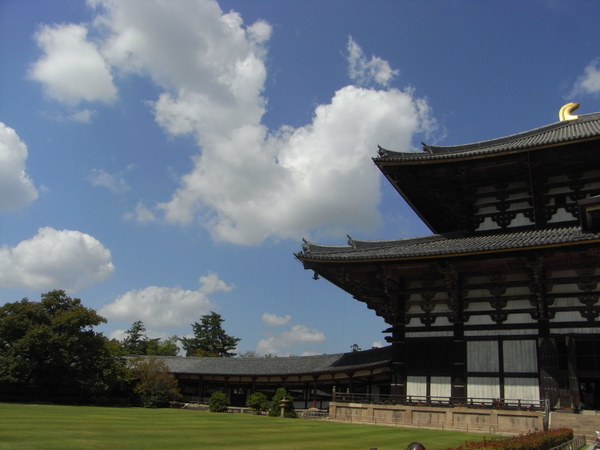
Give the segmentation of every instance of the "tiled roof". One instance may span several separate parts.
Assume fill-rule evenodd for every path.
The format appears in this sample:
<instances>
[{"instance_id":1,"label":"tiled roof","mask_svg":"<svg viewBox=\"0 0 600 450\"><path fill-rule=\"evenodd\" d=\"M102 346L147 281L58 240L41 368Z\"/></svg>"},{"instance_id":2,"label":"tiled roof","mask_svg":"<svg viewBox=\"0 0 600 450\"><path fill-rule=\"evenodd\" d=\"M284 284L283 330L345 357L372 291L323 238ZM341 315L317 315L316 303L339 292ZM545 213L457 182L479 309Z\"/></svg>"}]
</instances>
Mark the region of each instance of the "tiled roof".
<instances>
[{"instance_id":1,"label":"tiled roof","mask_svg":"<svg viewBox=\"0 0 600 450\"><path fill-rule=\"evenodd\" d=\"M467 254L514 249L521 249L590 242L597 242L600 238L600 233L583 232L579 227L549 229L468 236L459 233L435 235L413 238L383 241L358 241L350 239L348 246L333 247L314 244L305 241L301 253L295 254L299 260L343 260L348 261L363 260L409 258Z\"/></svg>"},{"instance_id":2,"label":"tiled roof","mask_svg":"<svg viewBox=\"0 0 600 450\"><path fill-rule=\"evenodd\" d=\"M282 357L232 358L210 357L173 357L161 356L157 357L167 365L171 373L180 374L220 375L225 376L273 376L282 375L286 376L351 371L387 366L391 359L391 346L381 348L349 353L296 357Z\"/></svg>"},{"instance_id":3,"label":"tiled roof","mask_svg":"<svg viewBox=\"0 0 600 450\"><path fill-rule=\"evenodd\" d=\"M522 150L558 144L564 142L600 137L600 113L594 113L580 116L575 120L558 122L531 130L504 137L465 145L447 146L432 146L423 144L423 152L397 152L379 148L379 157L374 162L415 161L447 159Z\"/></svg>"}]
</instances>

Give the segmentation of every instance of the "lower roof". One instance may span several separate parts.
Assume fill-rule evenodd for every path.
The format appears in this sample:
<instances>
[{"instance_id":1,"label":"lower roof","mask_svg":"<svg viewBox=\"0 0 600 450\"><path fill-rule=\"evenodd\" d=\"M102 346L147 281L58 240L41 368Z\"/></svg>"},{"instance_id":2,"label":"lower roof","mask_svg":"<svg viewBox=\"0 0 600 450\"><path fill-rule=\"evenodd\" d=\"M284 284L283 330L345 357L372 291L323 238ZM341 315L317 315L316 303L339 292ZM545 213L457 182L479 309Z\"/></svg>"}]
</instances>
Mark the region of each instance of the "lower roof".
<instances>
[{"instance_id":1,"label":"lower roof","mask_svg":"<svg viewBox=\"0 0 600 450\"><path fill-rule=\"evenodd\" d=\"M461 233L443 234L412 238L381 241L361 241L350 238L347 246L325 246L304 241L302 252L295 255L302 262L320 261L341 262L351 262L377 260L391 260L464 255L539 248L548 248L560 246L595 243L600 243L600 233L594 232L582 231L580 227L558 228L510 232L506 231L492 234L466 235Z\"/></svg>"},{"instance_id":2,"label":"lower roof","mask_svg":"<svg viewBox=\"0 0 600 450\"><path fill-rule=\"evenodd\" d=\"M387 366L391 360L391 346L367 350L347 353L317 355L311 356L233 358L213 357L200 357L156 356L157 359L165 363L171 373L178 374L212 375L227 376L291 376L346 372L378 368ZM144 359L150 356L143 356Z\"/></svg>"}]
</instances>

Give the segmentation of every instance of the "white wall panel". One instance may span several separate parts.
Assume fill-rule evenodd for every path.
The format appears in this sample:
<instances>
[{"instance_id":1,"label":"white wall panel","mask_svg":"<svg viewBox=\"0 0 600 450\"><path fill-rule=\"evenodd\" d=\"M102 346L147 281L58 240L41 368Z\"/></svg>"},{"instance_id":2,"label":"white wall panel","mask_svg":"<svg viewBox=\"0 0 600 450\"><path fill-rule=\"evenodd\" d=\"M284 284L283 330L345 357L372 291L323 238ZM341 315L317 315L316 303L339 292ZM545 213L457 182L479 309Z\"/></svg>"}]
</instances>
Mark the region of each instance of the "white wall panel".
<instances>
[{"instance_id":1,"label":"white wall panel","mask_svg":"<svg viewBox=\"0 0 600 450\"><path fill-rule=\"evenodd\" d=\"M580 294L583 292L578 288L577 284L572 284L568 283L560 284L557 283L552 286L552 289L551 293L554 294L562 294L566 293L575 294ZM574 298L570 299L578 301L578 299Z\"/></svg>"},{"instance_id":2,"label":"white wall panel","mask_svg":"<svg viewBox=\"0 0 600 450\"><path fill-rule=\"evenodd\" d=\"M530 329L514 330L511 329L507 330L466 330L464 335L468 337L475 336L514 336L515 334L524 335L537 335L538 333L537 329ZM581 332L581 330L578 331Z\"/></svg>"},{"instance_id":3,"label":"white wall panel","mask_svg":"<svg viewBox=\"0 0 600 450\"><path fill-rule=\"evenodd\" d=\"M516 313L514 314L509 314L504 324L521 324L536 323L537 321L531 317L531 314L527 313Z\"/></svg>"},{"instance_id":4,"label":"white wall panel","mask_svg":"<svg viewBox=\"0 0 600 450\"><path fill-rule=\"evenodd\" d=\"M504 385L505 399L519 399L523 401L540 401L539 390L539 383L537 379L505 378Z\"/></svg>"},{"instance_id":5,"label":"white wall panel","mask_svg":"<svg viewBox=\"0 0 600 450\"><path fill-rule=\"evenodd\" d=\"M578 298L570 297L572 298L555 298L554 302L550 307L550 308L561 307L580 307L583 305ZM564 285L564 286L569 288L569 289L573 286L568 285ZM579 294L580 293L581 293L576 287L575 288Z\"/></svg>"},{"instance_id":6,"label":"white wall panel","mask_svg":"<svg viewBox=\"0 0 600 450\"><path fill-rule=\"evenodd\" d=\"M517 341L503 341L503 352L504 372L530 372L537 373L537 343L533 340L521 340Z\"/></svg>"},{"instance_id":7,"label":"white wall panel","mask_svg":"<svg viewBox=\"0 0 600 450\"><path fill-rule=\"evenodd\" d=\"M468 377L467 382L467 397L471 398L492 399L500 398L499 378L491 377Z\"/></svg>"},{"instance_id":8,"label":"white wall panel","mask_svg":"<svg viewBox=\"0 0 600 450\"><path fill-rule=\"evenodd\" d=\"M427 392L427 381L425 376L407 376L407 396L426 396Z\"/></svg>"},{"instance_id":9,"label":"white wall panel","mask_svg":"<svg viewBox=\"0 0 600 450\"><path fill-rule=\"evenodd\" d=\"M488 290L475 290L470 293L469 297L473 299L486 299L483 301L473 301L469 302L465 310L469 312L482 311L489 311L491 308L489 301L491 297Z\"/></svg>"},{"instance_id":10,"label":"white wall panel","mask_svg":"<svg viewBox=\"0 0 600 450\"><path fill-rule=\"evenodd\" d=\"M407 331L404 335L408 338L412 338L435 337L453 337L454 334L453 331L413 331L411 332Z\"/></svg>"},{"instance_id":11,"label":"white wall panel","mask_svg":"<svg viewBox=\"0 0 600 450\"><path fill-rule=\"evenodd\" d=\"M447 398L451 397L451 377L433 377L432 375L431 380L430 393L431 397L440 397Z\"/></svg>"},{"instance_id":12,"label":"white wall panel","mask_svg":"<svg viewBox=\"0 0 600 450\"><path fill-rule=\"evenodd\" d=\"M549 321L552 322L559 322L557 323L566 322L587 322L587 320L581 316L580 312L576 311L560 311L555 313L555 317Z\"/></svg>"},{"instance_id":13,"label":"white wall panel","mask_svg":"<svg viewBox=\"0 0 600 450\"><path fill-rule=\"evenodd\" d=\"M499 372L498 344L497 341L473 341L471 342L467 342L467 371L472 372Z\"/></svg>"},{"instance_id":14,"label":"white wall panel","mask_svg":"<svg viewBox=\"0 0 600 450\"><path fill-rule=\"evenodd\" d=\"M475 315L470 316L468 321L466 323L469 325L495 325L495 323L491 318L489 315L485 314L486 315L479 315L475 316Z\"/></svg>"},{"instance_id":15,"label":"white wall panel","mask_svg":"<svg viewBox=\"0 0 600 450\"><path fill-rule=\"evenodd\" d=\"M550 220L548 220L548 223L562 222L572 220L574 219L574 215L568 212L563 208L557 208L557 212L552 216Z\"/></svg>"}]
</instances>

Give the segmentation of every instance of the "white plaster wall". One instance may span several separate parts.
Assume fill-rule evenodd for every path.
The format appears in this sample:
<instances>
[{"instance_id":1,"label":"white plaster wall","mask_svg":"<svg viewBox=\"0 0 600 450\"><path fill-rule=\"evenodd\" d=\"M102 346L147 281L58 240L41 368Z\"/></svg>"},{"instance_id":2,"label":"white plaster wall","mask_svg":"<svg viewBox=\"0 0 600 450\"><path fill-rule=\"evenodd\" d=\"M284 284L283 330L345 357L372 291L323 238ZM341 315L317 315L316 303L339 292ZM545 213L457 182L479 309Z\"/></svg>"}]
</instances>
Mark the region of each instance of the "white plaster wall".
<instances>
[{"instance_id":1,"label":"white plaster wall","mask_svg":"<svg viewBox=\"0 0 600 450\"><path fill-rule=\"evenodd\" d=\"M550 320L550 323L557 322L555 323L568 322L587 322L587 319L583 318L578 311L563 311L559 312L556 312L554 318Z\"/></svg>"},{"instance_id":2,"label":"white plaster wall","mask_svg":"<svg viewBox=\"0 0 600 450\"><path fill-rule=\"evenodd\" d=\"M504 383L504 398L509 399L520 400L526 403L528 401L538 402L540 399L539 391L540 392L538 379L528 378L505 378Z\"/></svg>"},{"instance_id":3,"label":"white plaster wall","mask_svg":"<svg viewBox=\"0 0 600 450\"><path fill-rule=\"evenodd\" d=\"M495 377L468 377L467 382L467 397L471 398L490 399L500 398L499 378Z\"/></svg>"},{"instance_id":4,"label":"white plaster wall","mask_svg":"<svg viewBox=\"0 0 600 450\"><path fill-rule=\"evenodd\" d=\"M502 322L505 324L526 324L537 323L537 321L531 317L531 314L527 313L517 313L513 314L509 314L507 317L506 321Z\"/></svg>"},{"instance_id":5,"label":"white plaster wall","mask_svg":"<svg viewBox=\"0 0 600 450\"><path fill-rule=\"evenodd\" d=\"M516 341L503 341L503 354L504 372L528 372L537 373L538 369L537 364L537 343L533 340L520 340ZM519 397L510 397L514 399Z\"/></svg>"},{"instance_id":6,"label":"white plaster wall","mask_svg":"<svg viewBox=\"0 0 600 450\"><path fill-rule=\"evenodd\" d=\"M420 396L425 397L427 392L427 381L425 376L407 376L407 396Z\"/></svg>"},{"instance_id":7,"label":"white plaster wall","mask_svg":"<svg viewBox=\"0 0 600 450\"><path fill-rule=\"evenodd\" d=\"M471 315L466 323L466 324L471 325L495 325L495 323L488 314L483 314L485 315Z\"/></svg>"},{"instance_id":8,"label":"white plaster wall","mask_svg":"<svg viewBox=\"0 0 600 450\"><path fill-rule=\"evenodd\" d=\"M464 335L468 337L471 336L514 336L515 334L524 335L537 335L538 333L537 329L524 329L520 330L466 330Z\"/></svg>"},{"instance_id":9,"label":"white plaster wall","mask_svg":"<svg viewBox=\"0 0 600 450\"><path fill-rule=\"evenodd\" d=\"M451 377L433 377L432 375L430 383L431 383L430 389L431 397L438 397L447 398L451 397Z\"/></svg>"},{"instance_id":10,"label":"white plaster wall","mask_svg":"<svg viewBox=\"0 0 600 450\"><path fill-rule=\"evenodd\" d=\"M467 372L498 372L499 368L498 347L497 341L471 341L467 343Z\"/></svg>"}]
</instances>

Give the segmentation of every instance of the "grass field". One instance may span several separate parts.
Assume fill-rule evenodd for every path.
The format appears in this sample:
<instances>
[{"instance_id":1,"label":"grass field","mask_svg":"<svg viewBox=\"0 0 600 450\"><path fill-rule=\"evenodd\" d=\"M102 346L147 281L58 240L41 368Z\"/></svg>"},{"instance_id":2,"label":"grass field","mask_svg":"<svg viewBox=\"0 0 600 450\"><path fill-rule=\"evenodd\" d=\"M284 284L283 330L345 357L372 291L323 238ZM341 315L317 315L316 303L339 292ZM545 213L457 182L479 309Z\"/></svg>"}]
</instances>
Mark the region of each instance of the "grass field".
<instances>
[{"instance_id":1,"label":"grass field","mask_svg":"<svg viewBox=\"0 0 600 450\"><path fill-rule=\"evenodd\" d=\"M428 450L435 450L462 444L467 440L482 440L483 436L479 434L338 423L297 419L288 419L242 414L222 414L188 410L43 405L0 403L0 449L223 449L371 449L405 449L409 443L416 440L422 442Z\"/></svg>"}]
</instances>

